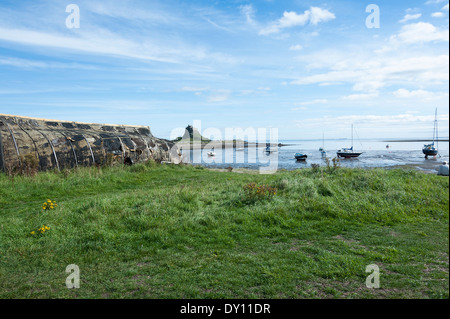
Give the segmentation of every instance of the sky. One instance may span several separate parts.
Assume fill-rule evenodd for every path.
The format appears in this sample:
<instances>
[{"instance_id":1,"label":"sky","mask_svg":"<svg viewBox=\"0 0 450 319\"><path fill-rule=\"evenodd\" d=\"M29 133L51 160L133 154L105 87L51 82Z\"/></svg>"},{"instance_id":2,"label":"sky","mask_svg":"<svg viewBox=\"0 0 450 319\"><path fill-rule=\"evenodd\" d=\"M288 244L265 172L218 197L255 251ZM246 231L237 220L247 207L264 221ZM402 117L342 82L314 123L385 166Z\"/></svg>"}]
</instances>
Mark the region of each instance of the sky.
<instances>
[{"instance_id":1,"label":"sky","mask_svg":"<svg viewBox=\"0 0 450 319\"><path fill-rule=\"evenodd\" d=\"M227 128L278 129L278 139L349 138L352 123L360 138L432 138L434 113L438 109L439 136L449 136L449 0L371 1L350 0L310 1L286 0L232 1L194 0L185 1L163 0L142 1L134 0L56 0L28 1L0 0L0 113L80 122L148 125L156 137L173 138L182 134L181 129L196 122L201 124L200 131L214 127L224 134Z\"/></svg>"}]
</instances>

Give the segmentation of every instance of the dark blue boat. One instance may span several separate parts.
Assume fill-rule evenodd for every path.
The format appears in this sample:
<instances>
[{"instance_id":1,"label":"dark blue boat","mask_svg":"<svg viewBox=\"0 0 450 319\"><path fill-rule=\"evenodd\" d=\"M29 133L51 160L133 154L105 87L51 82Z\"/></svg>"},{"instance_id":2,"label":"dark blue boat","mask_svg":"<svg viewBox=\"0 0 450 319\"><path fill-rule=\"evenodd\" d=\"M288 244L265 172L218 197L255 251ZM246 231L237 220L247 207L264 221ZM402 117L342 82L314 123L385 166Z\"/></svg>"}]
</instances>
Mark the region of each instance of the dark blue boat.
<instances>
[{"instance_id":1,"label":"dark blue boat","mask_svg":"<svg viewBox=\"0 0 450 319\"><path fill-rule=\"evenodd\" d=\"M300 153L296 153L295 155L295 159L299 161L305 161L307 159L307 155L305 154Z\"/></svg>"}]
</instances>

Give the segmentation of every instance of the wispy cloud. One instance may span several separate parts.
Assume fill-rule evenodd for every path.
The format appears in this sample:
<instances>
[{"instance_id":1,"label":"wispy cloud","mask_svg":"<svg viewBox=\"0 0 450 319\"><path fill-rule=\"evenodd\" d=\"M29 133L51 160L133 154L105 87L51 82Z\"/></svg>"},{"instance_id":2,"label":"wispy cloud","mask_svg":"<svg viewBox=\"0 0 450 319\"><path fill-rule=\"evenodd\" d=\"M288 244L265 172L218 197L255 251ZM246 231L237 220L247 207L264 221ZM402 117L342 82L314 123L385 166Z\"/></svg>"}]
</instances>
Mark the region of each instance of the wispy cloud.
<instances>
[{"instance_id":1,"label":"wispy cloud","mask_svg":"<svg viewBox=\"0 0 450 319\"><path fill-rule=\"evenodd\" d=\"M377 58L368 63L365 55L344 57L344 55L335 60L329 59L331 71L324 73L320 73L307 76L291 81L291 84L299 85L324 84L330 85L331 84L338 85L343 83L352 85L352 91L357 91L343 98L347 100L359 100L370 99L378 96L381 88L407 83L410 85L421 86L425 84L431 86L436 83L444 83L448 81L449 75L448 67L449 63L449 55L408 57L399 61L398 57L386 56ZM317 65L322 68L325 65Z\"/></svg>"},{"instance_id":2,"label":"wispy cloud","mask_svg":"<svg viewBox=\"0 0 450 319\"><path fill-rule=\"evenodd\" d=\"M247 24L254 26L257 24L255 20L255 11L254 7L250 4L251 5L244 5L240 6L241 13L245 16Z\"/></svg>"},{"instance_id":3,"label":"wispy cloud","mask_svg":"<svg viewBox=\"0 0 450 319\"><path fill-rule=\"evenodd\" d=\"M342 99L347 100L355 101L356 100L363 100L372 99L378 96L379 94L376 92L372 93L368 93L356 94L352 94L342 97Z\"/></svg>"},{"instance_id":4,"label":"wispy cloud","mask_svg":"<svg viewBox=\"0 0 450 319\"><path fill-rule=\"evenodd\" d=\"M430 100L439 99L444 97L448 97L448 93L437 92L433 92L421 89L415 90L409 90L401 88L393 92L393 95L398 98L405 99L409 99L413 98L415 99Z\"/></svg>"},{"instance_id":5,"label":"wispy cloud","mask_svg":"<svg viewBox=\"0 0 450 319\"><path fill-rule=\"evenodd\" d=\"M320 104L324 104L328 103L328 100L326 99L315 99L315 100L303 102L299 102L296 104L301 105L309 105Z\"/></svg>"},{"instance_id":6,"label":"wispy cloud","mask_svg":"<svg viewBox=\"0 0 450 319\"><path fill-rule=\"evenodd\" d=\"M62 49L71 51L84 52L94 54L107 55L153 61L176 63L176 60L166 58L161 54L155 54L156 52L161 53L158 48L149 43L137 43L105 31L97 34L90 33L80 37L72 37L61 35L23 29L6 29L0 27L0 40L41 47L49 47Z\"/></svg>"},{"instance_id":7,"label":"wispy cloud","mask_svg":"<svg viewBox=\"0 0 450 319\"><path fill-rule=\"evenodd\" d=\"M25 59L16 58L8 57L0 57L0 65L10 66L19 68L30 69L36 68L39 69L66 69L89 70L95 70L99 68L96 66L77 63L70 63L50 62L36 61Z\"/></svg>"},{"instance_id":8,"label":"wispy cloud","mask_svg":"<svg viewBox=\"0 0 450 319\"><path fill-rule=\"evenodd\" d=\"M404 114L388 115L351 115L332 117L327 117L329 116L308 119L308 121L295 121L298 126L305 128L312 128L317 126L324 127L332 127L335 129L340 129L347 130L350 124L357 123L358 131L365 130L369 131L375 129L381 130L386 128L399 127L409 128L409 127L413 126L417 129L429 129L430 125L434 119L434 115L428 115L424 116L420 115L416 115L409 113L402 113ZM449 114L440 114L437 119L442 123L448 123L449 118Z\"/></svg>"},{"instance_id":9,"label":"wispy cloud","mask_svg":"<svg viewBox=\"0 0 450 319\"><path fill-rule=\"evenodd\" d=\"M420 13L416 14L406 14L403 19L398 22L402 23L407 22L407 21L417 19L421 17L423 15Z\"/></svg>"},{"instance_id":10,"label":"wispy cloud","mask_svg":"<svg viewBox=\"0 0 450 319\"><path fill-rule=\"evenodd\" d=\"M425 2L426 5L435 4L441 3L445 1L446 0L429 0Z\"/></svg>"},{"instance_id":11,"label":"wispy cloud","mask_svg":"<svg viewBox=\"0 0 450 319\"><path fill-rule=\"evenodd\" d=\"M220 90L215 90L208 96L207 101L210 103L218 103L227 101L229 99L232 92L231 90L222 89Z\"/></svg>"},{"instance_id":12,"label":"wispy cloud","mask_svg":"<svg viewBox=\"0 0 450 319\"><path fill-rule=\"evenodd\" d=\"M299 44L295 45L292 45L289 49L289 50L294 51L299 51L303 49L303 48L304 47Z\"/></svg>"}]
</instances>

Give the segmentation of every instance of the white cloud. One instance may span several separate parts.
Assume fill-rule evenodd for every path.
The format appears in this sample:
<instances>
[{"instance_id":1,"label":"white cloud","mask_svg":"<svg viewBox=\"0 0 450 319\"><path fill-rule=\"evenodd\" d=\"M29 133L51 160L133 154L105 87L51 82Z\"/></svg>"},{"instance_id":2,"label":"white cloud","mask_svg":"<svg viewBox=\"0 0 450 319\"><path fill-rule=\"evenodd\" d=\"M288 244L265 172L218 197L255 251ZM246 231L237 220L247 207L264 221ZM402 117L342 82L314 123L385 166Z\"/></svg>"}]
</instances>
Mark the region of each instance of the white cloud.
<instances>
[{"instance_id":1,"label":"white cloud","mask_svg":"<svg viewBox=\"0 0 450 319\"><path fill-rule=\"evenodd\" d=\"M174 60L159 56L154 53L158 50L149 44L139 44L108 33L98 34L92 34L88 37L69 37L55 34L19 29L6 29L0 27L0 40L2 40L35 46L58 48L68 50L85 52L105 55L112 55L124 57L165 62L175 62Z\"/></svg>"},{"instance_id":2,"label":"white cloud","mask_svg":"<svg viewBox=\"0 0 450 319\"><path fill-rule=\"evenodd\" d=\"M421 17L423 15L420 13L416 14L412 14L414 15L408 14L406 14L403 19L398 22L403 23L407 21L417 19Z\"/></svg>"},{"instance_id":3,"label":"white cloud","mask_svg":"<svg viewBox=\"0 0 450 319\"><path fill-rule=\"evenodd\" d=\"M350 101L359 100L363 100L372 99L378 97L379 94L376 92L374 93L369 93L357 94L353 94L342 97L342 99L347 100L352 100Z\"/></svg>"},{"instance_id":4,"label":"white cloud","mask_svg":"<svg viewBox=\"0 0 450 319\"><path fill-rule=\"evenodd\" d=\"M183 24L183 19L176 17L174 11L164 11L158 8L156 4L149 8L134 6L126 1L107 1L109 3L93 1L87 1L83 3L82 9L86 10L98 15L114 18L120 18L134 21L139 20L149 22L153 24Z\"/></svg>"},{"instance_id":5,"label":"white cloud","mask_svg":"<svg viewBox=\"0 0 450 319\"><path fill-rule=\"evenodd\" d=\"M231 90L216 90L208 97L207 101L211 103L216 103L223 102L228 100L232 92Z\"/></svg>"},{"instance_id":6,"label":"white cloud","mask_svg":"<svg viewBox=\"0 0 450 319\"><path fill-rule=\"evenodd\" d=\"M268 92L272 90L271 89L270 87L259 87L255 90L256 89L250 89L242 90L240 91L240 95L244 96L247 95L267 95Z\"/></svg>"},{"instance_id":7,"label":"white cloud","mask_svg":"<svg viewBox=\"0 0 450 319\"><path fill-rule=\"evenodd\" d=\"M449 3L448 3L443 7L440 9L443 11L449 11Z\"/></svg>"},{"instance_id":8,"label":"white cloud","mask_svg":"<svg viewBox=\"0 0 450 319\"><path fill-rule=\"evenodd\" d=\"M394 127L403 127L407 130L429 129L430 125L434 119L434 115L415 115L409 112L408 113L395 115L350 115L334 117L330 117L312 118L307 121L294 121L298 125L304 128L316 128L316 126L347 130L350 124L357 123L356 129L360 132L366 130L369 132L375 129L388 129ZM449 114L438 114L438 120L442 123L448 123L449 118Z\"/></svg>"},{"instance_id":9,"label":"white cloud","mask_svg":"<svg viewBox=\"0 0 450 319\"><path fill-rule=\"evenodd\" d=\"M401 30L398 34L391 37L391 42L396 42L398 41L407 44L421 43L430 42L449 42L449 29L440 30L430 23L422 22L417 22L419 23L410 24L403 26Z\"/></svg>"},{"instance_id":10,"label":"white cloud","mask_svg":"<svg viewBox=\"0 0 450 319\"><path fill-rule=\"evenodd\" d=\"M187 92L200 92L208 90L208 88L200 87L190 87L186 86L181 89L181 90Z\"/></svg>"},{"instance_id":11,"label":"white cloud","mask_svg":"<svg viewBox=\"0 0 450 319\"><path fill-rule=\"evenodd\" d=\"M412 86L421 87L425 85L431 86L448 82L449 78L449 55L401 57L397 56L385 56L369 59L364 55L357 55L333 54L327 50L324 54L318 53L314 55L302 57L304 61L309 61L311 65L318 69L329 68L328 72L314 74L302 77L292 81L291 84L302 85L308 85L315 84L320 85L325 84L330 85L351 84L352 90L358 93L344 97L348 100L367 99L375 97L380 89L394 85L403 85L407 83Z\"/></svg>"},{"instance_id":12,"label":"white cloud","mask_svg":"<svg viewBox=\"0 0 450 319\"><path fill-rule=\"evenodd\" d=\"M255 25L256 23L254 19L255 13L255 11L252 5L251 4L249 5L244 5L240 7L241 12L246 18L247 23L251 25Z\"/></svg>"},{"instance_id":13,"label":"white cloud","mask_svg":"<svg viewBox=\"0 0 450 319\"><path fill-rule=\"evenodd\" d=\"M441 12L435 12L431 14L432 17L439 18L444 17L444 14Z\"/></svg>"},{"instance_id":14,"label":"white cloud","mask_svg":"<svg viewBox=\"0 0 450 319\"><path fill-rule=\"evenodd\" d=\"M335 19L335 15L326 9L322 9L318 7L310 7L310 9L303 12L303 14L298 14L293 11L289 12L285 11L282 18L272 23L267 27L261 30L260 30L259 34L263 35L267 35L280 32L281 29L294 27L297 26L305 26L308 22L313 25L316 25L321 22L325 22L330 20Z\"/></svg>"},{"instance_id":15,"label":"white cloud","mask_svg":"<svg viewBox=\"0 0 450 319\"><path fill-rule=\"evenodd\" d=\"M300 107L298 107L290 109L293 111L303 111L308 110L308 108L304 106Z\"/></svg>"},{"instance_id":16,"label":"white cloud","mask_svg":"<svg viewBox=\"0 0 450 319\"><path fill-rule=\"evenodd\" d=\"M310 10L311 10L311 14L310 18L311 24L316 25L321 22L325 22L336 18L334 14L325 9L322 9L318 7L311 7Z\"/></svg>"},{"instance_id":17,"label":"white cloud","mask_svg":"<svg viewBox=\"0 0 450 319\"><path fill-rule=\"evenodd\" d=\"M9 57L0 57L0 65L12 66L13 67L28 69L34 68L47 69L71 69L94 70L99 68L93 66L76 63L68 63L50 62L34 61L26 59L15 58Z\"/></svg>"},{"instance_id":18,"label":"white cloud","mask_svg":"<svg viewBox=\"0 0 450 319\"><path fill-rule=\"evenodd\" d=\"M328 103L328 100L326 99L315 99L315 100L303 102L299 102L295 104L298 105L309 105L320 104L324 104Z\"/></svg>"},{"instance_id":19,"label":"white cloud","mask_svg":"<svg viewBox=\"0 0 450 319\"><path fill-rule=\"evenodd\" d=\"M401 88L403 89L397 89L399 90L393 92L393 95L398 98L405 99L412 99L410 98L417 99L430 100L437 99L448 96L448 93L444 93L438 92L437 93L421 89L417 90L409 90L405 89Z\"/></svg>"},{"instance_id":20,"label":"white cloud","mask_svg":"<svg viewBox=\"0 0 450 319\"><path fill-rule=\"evenodd\" d=\"M233 64L237 62L234 57L218 52L209 52L205 48L192 46L181 41L172 41L171 43L150 39L134 38L127 37L117 34L105 29L94 28L92 29L79 29L75 32L72 32L70 36L58 33L53 33L23 29L5 28L0 26L0 40L36 47L46 47L87 54L134 59L145 61L152 61L179 64L189 61L205 61L213 63L218 62L226 64Z\"/></svg>"},{"instance_id":21,"label":"white cloud","mask_svg":"<svg viewBox=\"0 0 450 319\"><path fill-rule=\"evenodd\" d=\"M289 50L295 51L299 51L303 49L303 47L301 45L297 44L298 45L294 45L289 48Z\"/></svg>"},{"instance_id":22,"label":"white cloud","mask_svg":"<svg viewBox=\"0 0 450 319\"><path fill-rule=\"evenodd\" d=\"M379 89L383 87L385 84L382 80L380 75L380 79L376 81L376 76L371 77L374 79L370 80L362 81L355 83L355 84L352 89L355 91L375 92Z\"/></svg>"},{"instance_id":23,"label":"white cloud","mask_svg":"<svg viewBox=\"0 0 450 319\"><path fill-rule=\"evenodd\" d=\"M303 14L298 14L294 12L284 12L283 17L279 19L276 23L274 23L268 27L260 31L260 34L265 35L276 33L280 32L280 29L285 28L296 26L302 26L307 23L309 19L310 11L306 10Z\"/></svg>"},{"instance_id":24,"label":"white cloud","mask_svg":"<svg viewBox=\"0 0 450 319\"><path fill-rule=\"evenodd\" d=\"M423 90L410 91L406 89L398 89L397 91L393 92L394 95L399 98L408 98L420 96L424 96L429 94L430 92Z\"/></svg>"},{"instance_id":25,"label":"white cloud","mask_svg":"<svg viewBox=\"0 0 450 319\"><path fill-rule=\"evenodd\" d=\"M442 2L445 0L429 0L424 3L428 5L431 4L437 4Z\"/></svg>"}]
</instances>

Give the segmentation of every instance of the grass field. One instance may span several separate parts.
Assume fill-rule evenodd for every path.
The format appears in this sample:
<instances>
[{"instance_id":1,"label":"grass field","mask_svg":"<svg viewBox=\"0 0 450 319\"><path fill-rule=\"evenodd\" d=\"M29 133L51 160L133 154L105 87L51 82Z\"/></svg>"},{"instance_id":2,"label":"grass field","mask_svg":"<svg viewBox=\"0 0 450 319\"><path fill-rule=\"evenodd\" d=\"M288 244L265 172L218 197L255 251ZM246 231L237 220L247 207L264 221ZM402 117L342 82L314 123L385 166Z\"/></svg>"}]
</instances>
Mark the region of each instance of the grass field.
<instances>
[{"instance_id":1,"label":"grass field","mask_svg":"<svg viewBox=\"0 0 450 319\"><path fill-rule=\"evenodd\" d=\"M148 163L130 167L86 168L72 171L39 173L33 177L0 175L0 298L449 298L449 178L409 170L357 169L332 168L306 169L269 175L215 171L187 166L163 165ZM66 267L71 263L80 266L80 289L66 289ZM366 288L366 266L376 264L381 272L379 289ZM58 207L44 212L41 205L49 199L56 201ZM50 227L44 234L32 233L43 225Z\"/></svg>"}]
</instances>

